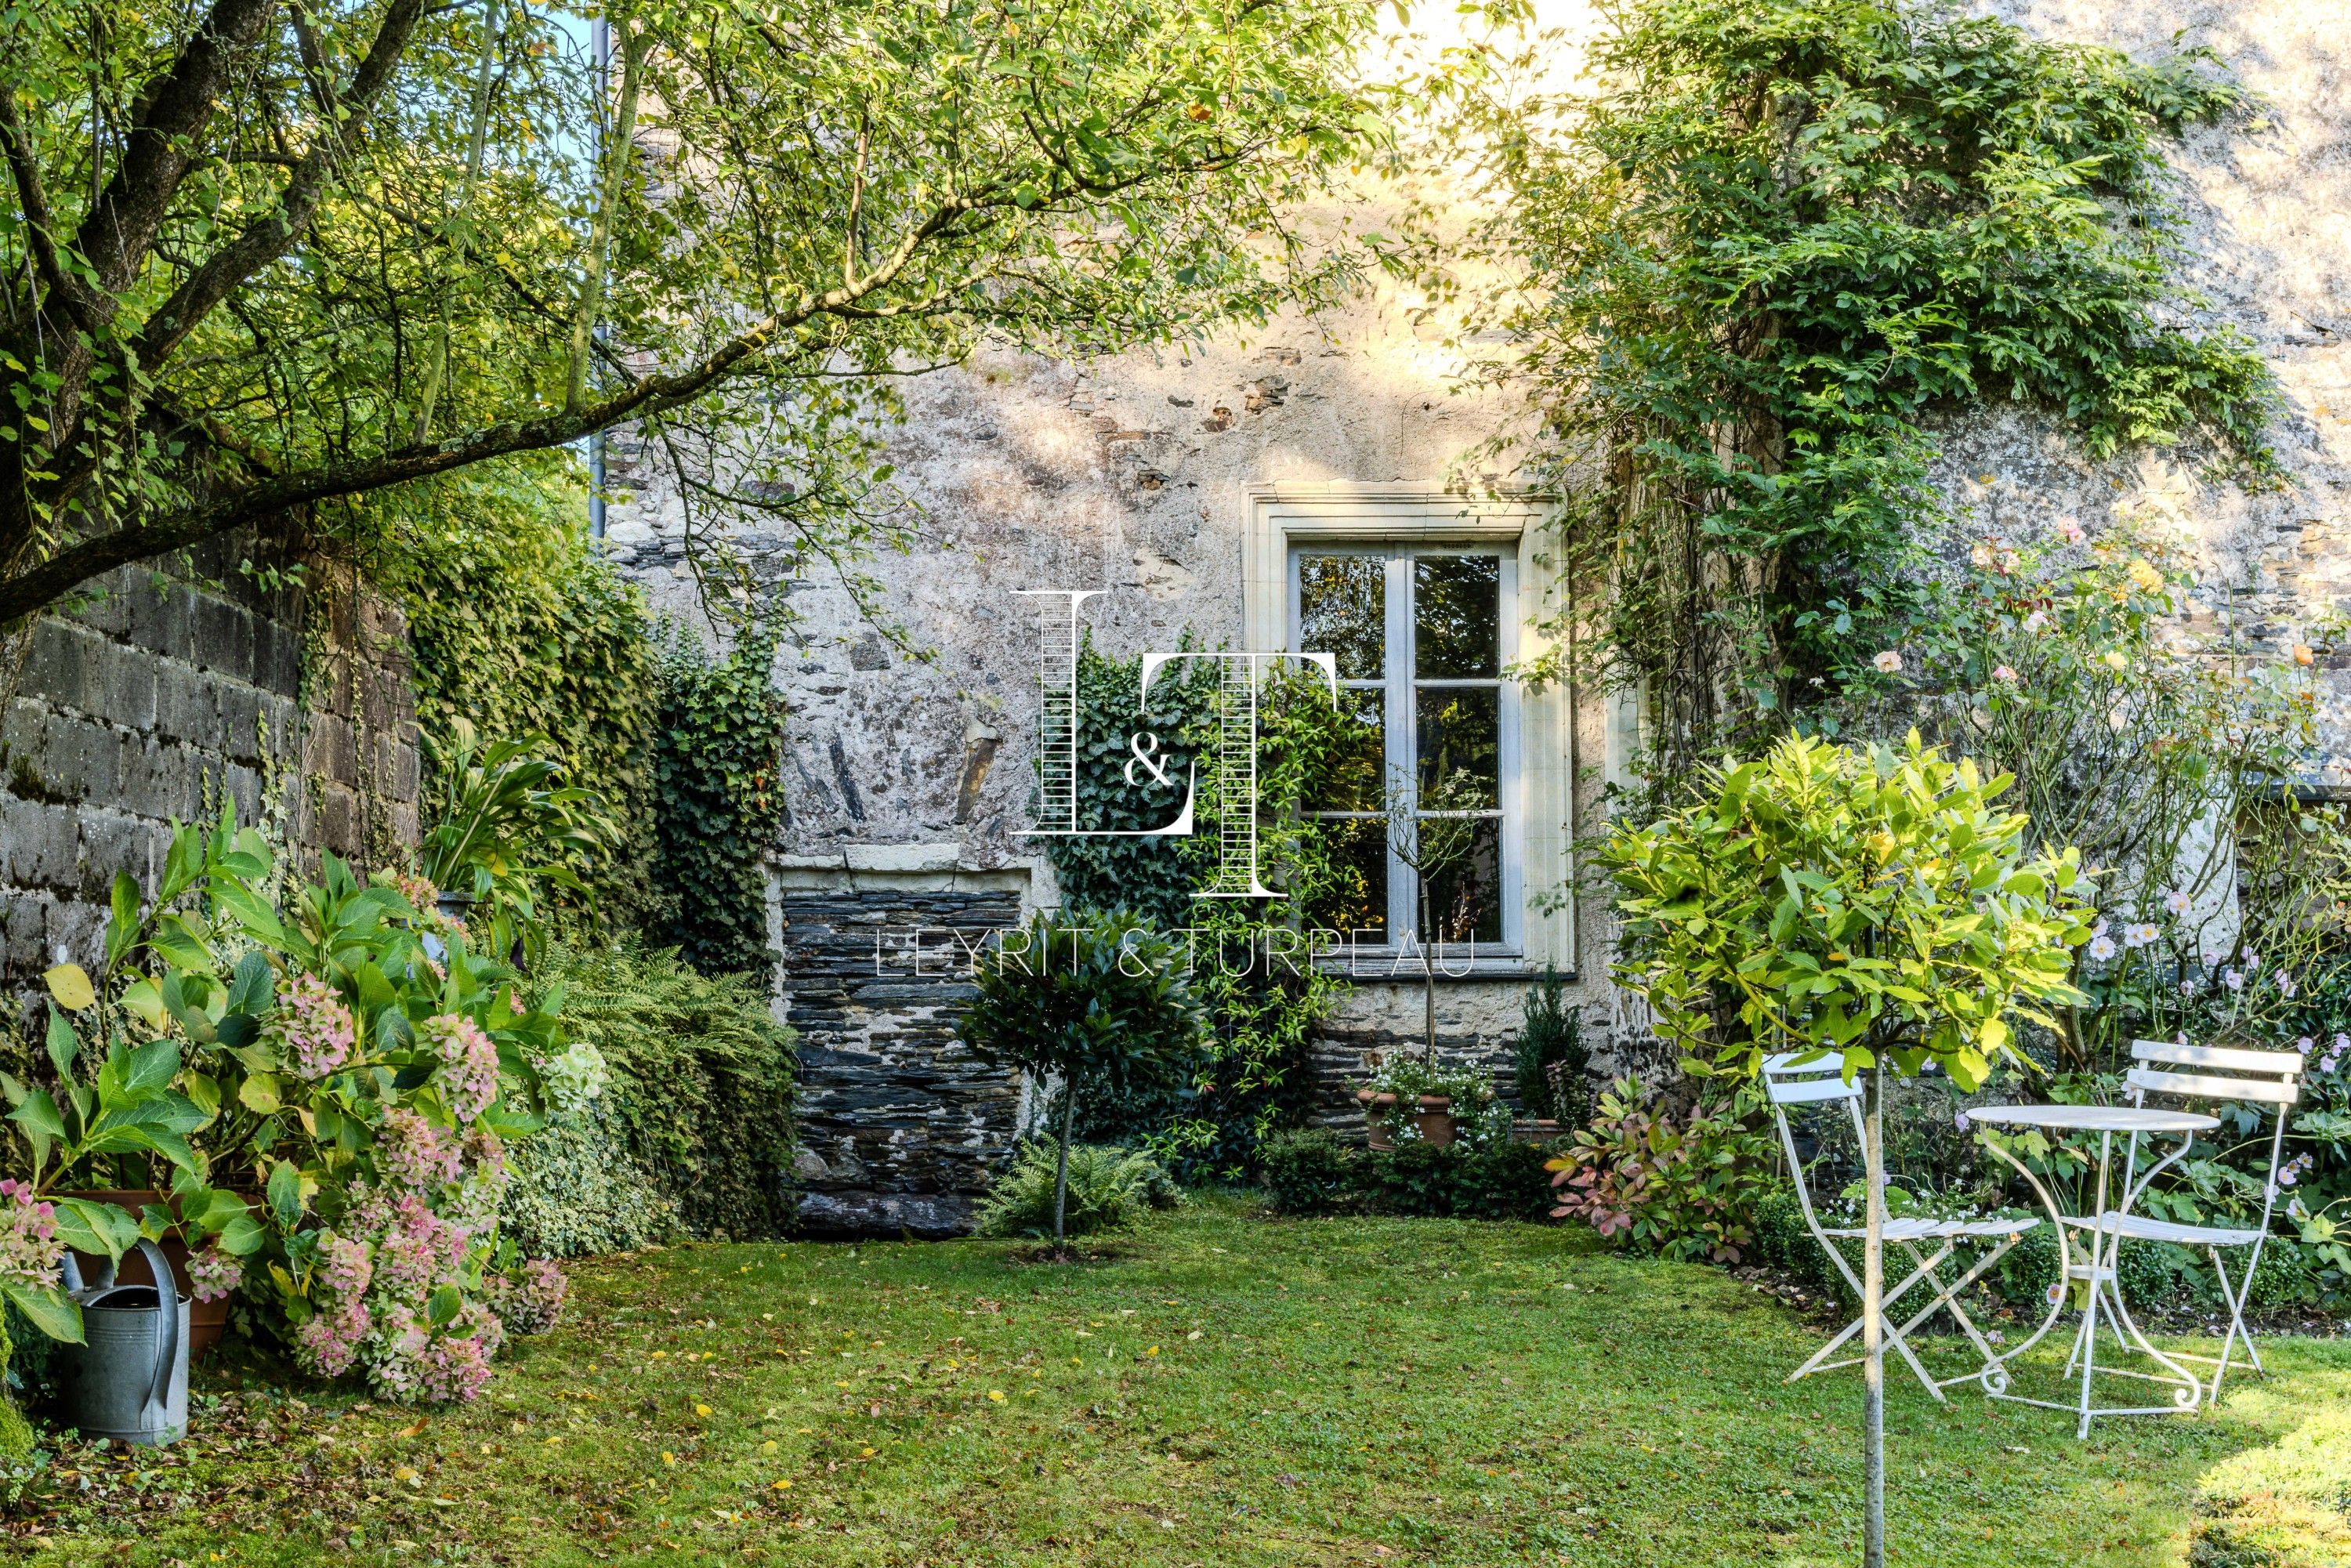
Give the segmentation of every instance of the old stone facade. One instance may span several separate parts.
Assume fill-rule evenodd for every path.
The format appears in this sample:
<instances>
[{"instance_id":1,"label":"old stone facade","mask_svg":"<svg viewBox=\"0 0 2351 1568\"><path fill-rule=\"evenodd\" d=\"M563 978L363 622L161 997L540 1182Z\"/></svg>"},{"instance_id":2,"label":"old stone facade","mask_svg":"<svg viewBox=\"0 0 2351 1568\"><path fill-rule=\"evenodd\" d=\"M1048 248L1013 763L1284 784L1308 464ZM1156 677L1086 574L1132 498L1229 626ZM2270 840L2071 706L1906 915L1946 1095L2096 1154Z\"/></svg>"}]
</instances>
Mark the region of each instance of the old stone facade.
<instances>
[{"instance_id":1,"label":"old stone facade","mask_svg":"<svg viewBox=\"0 0 2351 1568\"><path fill-rule=\"evenodd\" d=\"M829 933L815 947L787 947L785 1006L803 1039L820 1205L838 1218L856 1181L872 1209L974 1180L1018 1103L1015 1088L967 1071L937 1023L945 983L843 985L843 936L913 912L903 889L852 873L854 863L928 866L930 876L1000 878L1004 905L1055 903L1050 872L1026 839L1037 775L1037 611L1022 589L1100 589L1085 614L1095 642L1117 654L1174 648L1184 632L1233 649L1288 646L1285 556L1311 538L1413 548L1499 548L1519 567L1518 648L1558 598L1540 579L1543 538L1531 500L1512 517L1508 473L1490 472L1486 443L1525 416L1518 404L1469 388L1442 316L1374 272L1345 306L1203 344L1080 361L994 350L907 386L908 415L888 444L917 547L872 563L894 639L876 631L841 586L814 576L790 585L799 623L776 670L790 705L789 826L778 846L777 918ZM2224 0L2167 10L2095 0L2024 0L1998 9L2036 33L2147 53L2210 42L2264 106L2252 124L2197 131L2179 149L2181 260L2191 319L2248 332L2277 369L2285 396L2276 434L2290 483L2255 494L2204 474L2196 453L2149 448L2092 464L2044 421L2001 412L1947 430L1936 479L1986 532L2032 538L2069 515L2094 529L2127 516L2178 534L2199 570L2199 626L2231 625L2264 652L2314 642L2351 604L2351 131L2343 7L2289 0ZM1609 1067L1653 1053L1653 1042L1605 979L1609 935L1602 911L1574 897L1573 843L1596 827L1603 790L1638 742L1633 715L1589 692L1522 694L1517 939L1442 986L1440 1028L1447 1051L1500 1066L1513 1040L1528 972L1546 961L1566 971ZM677 502L620 446L610 547L666 607L692 616L695 596ZM1418 1036L1416 983L1360 977L1313 1059L1332 1109L1369 1060ZM2326 655L2322 774L2351 736L2351 658ZM1562 27L1553 77L1572 80L1595 12L1555 0L1543 18ZM1398 193L1370 186L1300 221L1336 237L1343 207L1367 224ZM915 1107L915 1086L970 1102ZM926 1141L942 1118L956 1133L945 1147ZM855 1155L837 1167L822 1139Z\"/></svg>"},{"instance_id":2,"label":"old stone facade","mask_svg":"<svg viewBox=\"0 0 2351 1568\"><path fill-rule=\"evenodd\" d=\"M225 802L311 868L325 850L366 865L416 841L419 757L400 613L327 563L247 538L216 540L180 559L112 572L38 624L0 736L0 940L6 986L19 991L53 962L99 960L111 882L122 871L151 890L162 870L172 821L214 820ZM248 561L277 570L275 578L242 570Z\"/></svg>"}]
</instances>

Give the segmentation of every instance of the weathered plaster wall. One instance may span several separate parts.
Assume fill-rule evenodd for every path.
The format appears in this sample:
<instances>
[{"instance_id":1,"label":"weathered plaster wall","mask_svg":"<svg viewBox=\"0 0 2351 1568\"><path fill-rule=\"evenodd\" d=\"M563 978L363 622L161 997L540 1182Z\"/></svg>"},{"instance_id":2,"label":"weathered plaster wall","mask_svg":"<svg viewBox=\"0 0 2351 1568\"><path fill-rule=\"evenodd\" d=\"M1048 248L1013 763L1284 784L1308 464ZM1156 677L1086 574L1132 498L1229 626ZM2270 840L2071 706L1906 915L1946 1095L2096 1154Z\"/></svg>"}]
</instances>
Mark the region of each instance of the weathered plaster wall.
<instances>
[{"instance_id":1,"label":"weathered plaster wall","mask_svg":"<svg viewBox=\"0 0 2351 1568\"><path fill-rule=\"evenodd\" d=\"M283 568L295 558L251 539L218 540L182 559L108 573L79 607L42 619L0 734L0 985L20 991L54 961L98 962L111 881L122 871L151 890L162 870L172 821L211 820L230 800L243 823L261 826L311 866L326 849L364 864L415 840L418 764L403 626L395 608L325 579L331 568L311 561L312 587L261 588L237 569L248 558Z\"/></svg>"}]
</instances>

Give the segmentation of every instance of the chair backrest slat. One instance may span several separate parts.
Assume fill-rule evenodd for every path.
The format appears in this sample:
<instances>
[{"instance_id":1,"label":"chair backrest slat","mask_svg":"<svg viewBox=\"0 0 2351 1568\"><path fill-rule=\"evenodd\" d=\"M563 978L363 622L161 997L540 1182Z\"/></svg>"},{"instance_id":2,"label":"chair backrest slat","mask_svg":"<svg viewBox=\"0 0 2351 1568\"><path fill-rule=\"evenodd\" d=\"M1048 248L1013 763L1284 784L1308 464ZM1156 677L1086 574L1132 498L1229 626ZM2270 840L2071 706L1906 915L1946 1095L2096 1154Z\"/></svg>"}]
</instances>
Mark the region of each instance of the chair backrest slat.
<instances>
[{"instance_id":1,"label":"chair backrest slat","mask_svg":"<svg viewBox=\"0 0 2351 1568\"><path fill-rule=\"evenodd\" d=\"M2241 1078L2167 1071L2146 1068L2134 1068L2126 1074L2126 1081L2131 1087L2152 1092L2212 1099L2262 1101L2283 1105L2298 1103L2301 1093L2300 1083L2290 1078L2282 1081L2258 1078Z\"/></svg>"},{"instance_id":2,"label":"chair backrest slat","mask_svg":"<svg viewBox=\"0 0 2351 1568\"><path fill-rule=\"evenodd\" d=\"M2300 1054L2283 1051L2262 1051L2234 1048L2197 1046L2149 1040L2133 1040L2132 1054L2136 1060L2240 1071L2298 1076L2304 1066Z\"/></svg>"},{"instance_id":3,"label":"chair backrest slat","mask_svg":"<svg viewBox=\"0 0 2351 1568\"><path fill-rule=\"evenodd\" d=\"M1856 1099L1864 1092L1859 1080L1848 1084L1835 1075L1815 1078L1765 1077L1765 1087L1771 1102L1779 1105L1814 1103Z\"/></svg>"}]
</instances>

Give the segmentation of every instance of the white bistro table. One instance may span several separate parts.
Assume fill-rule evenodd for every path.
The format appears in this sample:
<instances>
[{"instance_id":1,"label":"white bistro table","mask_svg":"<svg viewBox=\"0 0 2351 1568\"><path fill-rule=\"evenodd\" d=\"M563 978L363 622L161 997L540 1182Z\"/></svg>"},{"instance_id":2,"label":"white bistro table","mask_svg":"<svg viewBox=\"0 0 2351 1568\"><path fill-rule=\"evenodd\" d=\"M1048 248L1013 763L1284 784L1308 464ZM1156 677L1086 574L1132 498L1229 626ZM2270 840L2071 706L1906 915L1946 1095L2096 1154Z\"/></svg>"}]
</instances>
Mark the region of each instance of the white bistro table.
<instances>
[{"instance_id":1,"label":"white bistro table","mask_svg":"<svg viewBox=\"0 0 2351 1568\"><path fill-rule=\"evenodd\" d=\"M2086 1437L2091 1419L2105 1416L2189 1413L2198 1407L2202 1390L2198 1377L2150 1343L2133 1320L2120 1292L2116 1265L2121 1239L2116 1227L2161 1171L2188 1154L2196 1134L2219 1126L2217 1117L2196 1113L2125 1106L2037 1104L1987 1107L1968 1112L1971 1123L2004 1127L2100 1133L2095 1199L2090 1215L2066 1216L2040 1178L2004 1148L1991 1147L2022 1175L2048 1209L2056 1231L2061 1270L2047 1315L2030 1337L1988 1363L1980 1377L1989 1396L2073 1411L2078 1416L2077 1437ZM2065 1375L2079 1374L2078 1398L2071 1403L2031 1398L2010 1392L2008 1364L2027 1352L2050 1332L2063 1313L2074 1280L2085 1282L2085 1303ZM2120 1352L2149 1358L2156 1370L2137 1370L2116 1365L2102 1369L2110 1375L2168 1385L2168 1404L2102 1407L2093 1403L2097 1332L2102 1310ZM2179 1134L2179 1147L2141 1169L2138 1142L2166 1134ZM2117 1183L2111 1166L2117 1134L2126 1134L2129 1154ZM2069 1231L2083 1231L2087 1259L2076 1260L2067 1239ZM2119 1185L2116 1202L2108 1204L2110 1185Z\"/></svg>"}]
</instances>

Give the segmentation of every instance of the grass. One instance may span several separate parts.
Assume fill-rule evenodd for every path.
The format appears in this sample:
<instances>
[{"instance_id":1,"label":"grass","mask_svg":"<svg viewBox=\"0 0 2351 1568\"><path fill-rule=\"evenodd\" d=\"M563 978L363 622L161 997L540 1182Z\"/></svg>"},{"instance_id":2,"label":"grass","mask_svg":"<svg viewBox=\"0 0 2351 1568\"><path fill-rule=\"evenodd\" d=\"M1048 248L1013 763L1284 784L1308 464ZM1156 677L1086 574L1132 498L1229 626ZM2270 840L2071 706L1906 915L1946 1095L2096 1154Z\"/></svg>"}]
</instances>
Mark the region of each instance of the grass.
<instances>
[{"instance_id":1,"label":"grass","mask_svg":"<svg viewBox=\"0 0 2351 1568\"><path fill-rule=\"evenodd\" d=\"M1322 1564L1847 1564L1856 1560L1859 1386L1849 1373L1782 1385L1819 1331L1720 1272L1604 1255L1565 1228L1405 1220L1270 1222L1214 1200L1159 1219L1075 1266L1033 1262L1013 1243L695 1246L581 1266L566 1326L519 1349L483 1402L446 1414L214 1385L191 1441L161 1456L62 1452L7 1548L36 1563L236 1565L662 1563L893 1565L1117 1563L1121 1568ZM1960 1394L1943 1409L1902 1380L1889 1393L1890 1511L1896 1563L2305 1568L2351 1562L2351 1344L2280 1340L2263 1345L2273 1376L2233 1390L2212 1416L2105 1423L2078 1445L2065 1416Z\"/></svg>"}]
</instances>

